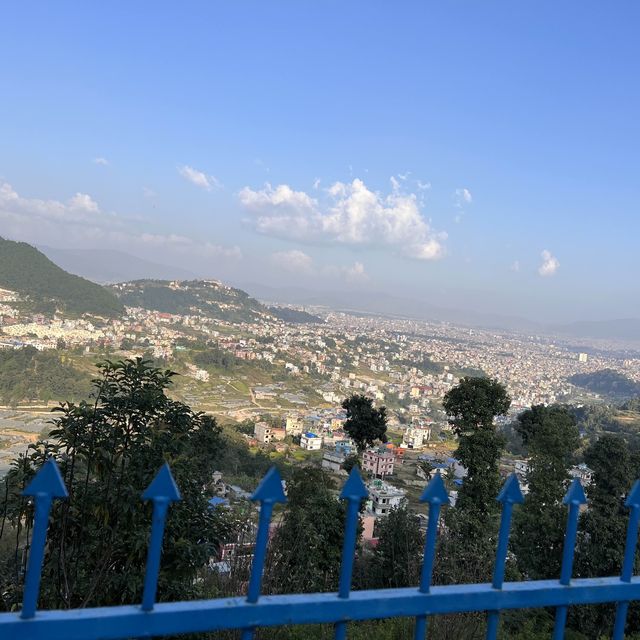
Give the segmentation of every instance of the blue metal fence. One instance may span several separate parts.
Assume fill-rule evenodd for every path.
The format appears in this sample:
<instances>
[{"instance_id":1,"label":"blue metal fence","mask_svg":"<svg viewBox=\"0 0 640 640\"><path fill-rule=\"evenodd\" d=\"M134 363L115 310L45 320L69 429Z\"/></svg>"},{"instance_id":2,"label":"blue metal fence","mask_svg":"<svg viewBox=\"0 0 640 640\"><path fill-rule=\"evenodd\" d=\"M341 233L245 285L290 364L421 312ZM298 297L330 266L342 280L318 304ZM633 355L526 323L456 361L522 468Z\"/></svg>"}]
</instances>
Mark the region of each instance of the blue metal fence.
<instances>
[{"instance_id":1,"label":"blue metal fence","mask_svg":"<svg viewBox=\"0 0 640 640\"><path fill-rule=\"evenodd\" d=\"M524 501L516 475L508 477L497 499L503 505L492 584L431 585L440 511L449 502L442 478L437 474L428 484L420 500L428 504L429 515L420 585L416 588L351 591L353 561L355 553L359 506L368 494L357 469L352 471L339 497L347 501L345 530L338 593L261 596L261 585L268 541L268 533L274 504L286 502L279 474L275 468L270 470L251 498L260 504L259 523L247 597L170 603L155 603L164 527L170 503L180 499L180 493L166 464L142 496L153 503L152 525L142 603L137 605L58 611L36 611L49 517L53 499L67 498L67 492L55 462L50 458L23 493L33 498L35 505L34 528L25 582L22 612L0 614L0 639L92 640L114 638L148 637L229 629L242 630L243 640L253 638L255 627L299 624L334 623L336 639L346 638L349 622L394 617L415 617L415 639L426 638L428 615L487 611L486 638L497 638L500 612L509 609L547 607L557 608L553 638L563 638L568 606L617 602L613 639L623 639L629 601L640 599L640 579L633 576L640 516L640 481L636 482L626 501L630 514L621 576L571 580L580 506L587 502L578 479L572 482L564 499L568 515L560 579L504 583L504 575L513 506Z\"/></svg>"}]
</instances>

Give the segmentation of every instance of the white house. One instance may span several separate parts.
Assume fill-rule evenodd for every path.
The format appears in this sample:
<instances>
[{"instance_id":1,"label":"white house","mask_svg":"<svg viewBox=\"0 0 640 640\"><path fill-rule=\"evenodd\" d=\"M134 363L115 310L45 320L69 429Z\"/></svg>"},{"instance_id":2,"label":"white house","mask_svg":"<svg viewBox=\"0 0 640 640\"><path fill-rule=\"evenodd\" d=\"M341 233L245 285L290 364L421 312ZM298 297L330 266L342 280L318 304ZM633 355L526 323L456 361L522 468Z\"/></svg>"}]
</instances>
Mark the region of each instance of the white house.
<instances>
[{"instance_id":1,"label":"white house","mask_svg":"<svg viewBox=\"0 0 640 640\"><path fill-rule=\"evenodd\" d=\"M304 432L301 436L300 444L301 448L309 451L320 450L322 447L322 437L318 436L318 435L311 432Z\"/></svg>"}]
</instances>

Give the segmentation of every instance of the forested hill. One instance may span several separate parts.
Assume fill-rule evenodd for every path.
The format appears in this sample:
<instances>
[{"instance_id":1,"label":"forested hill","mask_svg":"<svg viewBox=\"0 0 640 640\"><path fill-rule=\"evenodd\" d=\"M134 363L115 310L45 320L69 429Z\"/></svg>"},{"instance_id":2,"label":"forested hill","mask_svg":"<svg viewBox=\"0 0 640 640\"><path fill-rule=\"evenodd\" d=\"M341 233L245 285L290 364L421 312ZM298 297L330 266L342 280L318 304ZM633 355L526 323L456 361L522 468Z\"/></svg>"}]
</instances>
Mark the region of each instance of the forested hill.
<instances>
[{"instance_id":1,"label":"forested hill","mask_svg":"<svg viewBox=\"0 0 640 640\"><path fill-rule=\"evenodd\" d=\"M76 369L58 351L39 351L32 347L27 347L22 349L0 350L0 403L8 404L54 400L58 401L79 400L87 398L90 391L90 376Z\"/></svg>"},{"instance_id":2,"label":"forested hill","mask_svg":"<svg viewBox=\"0 0 640 640\"><path fill-rule=\"evenodd\" d=\"M10 241L0 238L0 288L7 289L15 292L25 299L32 310L48 313L60 309L71 315L80 315L86 313L94 315L112 317L119 315L123 309L122 305L112 293L103 287L78 276L70 274L56 265L38 250L26 243Z\"/></svg>"},{"instance_id":3,"label":"forested hill","mask_svg":"<svg viewBox=\"0 0 640 640\"><path fill-rule=\"evenodd\" d=\"M569 378L569 382L588 391L616 400L627 399L640 395L640 384L633 381L617 371L610 369L604 369L593 373L579 374L574 375Z\"/></svg>"},{"instance_id":4,"label":"forested hill","mask_svg":"<svg viewBox=\"0 0 640 640\"><path fill-rule=\"evenodd\" d=\"M253 322L261 316L272 316L267 308L242 290L233 288L212 280L180 281L176 282L159 280L140 280L112 285L111 289L125 306L138 307L166 313L185 315L204 315L215 319L233 322Z\"/></svg>"}]
</instances>

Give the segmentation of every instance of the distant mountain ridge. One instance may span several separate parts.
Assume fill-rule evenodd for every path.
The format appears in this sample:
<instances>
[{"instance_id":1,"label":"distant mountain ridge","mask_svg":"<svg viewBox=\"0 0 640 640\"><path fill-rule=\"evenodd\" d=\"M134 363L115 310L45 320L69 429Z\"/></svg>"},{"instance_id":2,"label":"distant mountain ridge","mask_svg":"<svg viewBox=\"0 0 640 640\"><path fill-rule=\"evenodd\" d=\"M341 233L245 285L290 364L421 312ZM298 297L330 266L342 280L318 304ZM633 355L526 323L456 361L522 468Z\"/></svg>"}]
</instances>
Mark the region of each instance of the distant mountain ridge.
<instances>
[{"instance_id":1,"label":"distant mountain ridge","mask_svg":"<svg viewBox=\"0 0 640 640\"><path fill-rule=\"evenodd\" d=\"M17 293L26 300L26 304L33 310L47 313L51 313L59 308L71 315L89 314L98 316L115 317L123 311L123 306L112 293L103 287L81 277L68 273L54 263L36 248L24 242L17 242L0 238L0 287Z\"/></svg>"},{"instance_id":2,"label":"distant mountain ridge","mask_svg":"<svg viewBox=\"0 0 640 640\"><path fill-rule=\"evenodd\" d=\"M43 246L37 248L64 270L101 284L107 284L146 279L169 280L195 280L198 276L189 270L179 267L154 262L120 251L108 249L61 249Z\"/></svg>"}]
</instances>

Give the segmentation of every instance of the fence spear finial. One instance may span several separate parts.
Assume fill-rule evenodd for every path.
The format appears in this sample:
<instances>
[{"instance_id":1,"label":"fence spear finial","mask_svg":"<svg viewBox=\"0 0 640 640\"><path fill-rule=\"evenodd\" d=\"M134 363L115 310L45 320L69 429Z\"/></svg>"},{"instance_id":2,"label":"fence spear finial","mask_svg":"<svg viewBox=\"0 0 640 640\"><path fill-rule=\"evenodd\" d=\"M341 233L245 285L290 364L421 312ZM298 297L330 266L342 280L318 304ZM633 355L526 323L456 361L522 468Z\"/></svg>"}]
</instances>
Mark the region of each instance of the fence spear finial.
<instances>
[{"instance_id":1,"label":"fence spear finial","mask_svg":"<svg viewBox=\"0 0 640 640\"><path fill-rule=\"evenodd\" d=\"M449 497L439 470L429 482L420 498L420 502L425 502L429 505L427 530L425 541L421 579L419 589L422 593L428 593L430 588L433 570L438 524L441 507L449 504ZM427 616L416 616L414 635L415 640L424 640L426 633Z\"/></svg>"},{"instance_id":2,"label":"fence spear finial","mask_svg":"<svg viewBox=\"0 0 640 640\"><path fill-rule=\"evenodd\" d=\"M560 583L565 586L570 584L572 573L580 506L588 503L582 485L576 477L571 484L563 499L563 504L568 506L569 510L563 550L562 564L561 568ZM566 623L568 606L561 606L556 609L556 615L553 636L553 640L563 640Z\"/></svg>"},{"instance_id":3,"label":"fence spear finial","mask_svg":"<svg viewBox=\"0 0 640 640\"><path fill-rule=\"evenodd\" d=\"M636 480L625 502L625 506L630 509L630 515L627 529L626 542L620 580L624 582L630 582L632 578L638 538L638 532L640 520L640 480ZM616 610L616 614L613 632L613 640L622 640L626 623L629 601L619 603Z\"/></svg>"},{"instance_id":4,"label":"fence spear finial","mask_svg":"<svg viewBox=\"0 0 640 640\"><path fill-rule=\"evenodd\" d=\"M270 468L251 497L252 501L260 502L260 513L252 566L247 595L247 602L256 604L260 595L267 546L269 539L269 529L273 508L276 503L285 503L286 499L279 470L275 466ZM242 631L242 640L250 640L254 635L254 630L250 628Z\"/></svg>"},{"instance_id":5,"label":"fence spear finial","mask_svg":"<svg viewBox=\"0 0 640 640\"><path fill-rule=\"evenodd\" d=\"M496 500L502 504L502 510L492 585L494 589L501 589L503 585L510 529L513 505L523 503L524 499L516 473L511 473L505 482ZM489 611L486 634L486 640L495 640L498 631L499 615L498 611Z\"/></svg>"},{"instance_id":6,"label":"fence spear finial","mask_svg":"<svg viewBox=\"0 0 640 640\"><path fill-rule=\"evenodd\" d=\"M145 500L152 500L153 507L151 535L148 553L142 603L141 607L143 611L151 611L154 605L157 589L163 536L169 503L181 500L181 495L170 470L169 466L166 461L141 497Z\"/></svg>"},{"instance_id":7,"label":"fence spear finial","mask_svg":"<svg viewBox=\"0 0 640 640\"><path fill-rule=\"evenodd\" d=\"M339 497L347 501L347 507L339 583L338 594L339 598L348 598L351 588L358 522L358 514L361 502L368 496L368 491L362 480L358 467L354 465ZM345 622L339 622L335 624L334 636L335 640L345 639L347 626Z\"/></svg>"},{"instance_id":8,"label":"fence spear finial","mask_svg":"<svg viewBox=\"0 0 640 640\"><path fill-rule=\"evenodd\" d=\"M68 494L58 467L53 457L50 456L23 492L23 495L33 497L35 505L34 525L25 583L22 612L21 617L25 619L34 617L36 611L48 525L48 521L53 499L67 498Z\"/></svg>"}]
</instances>

